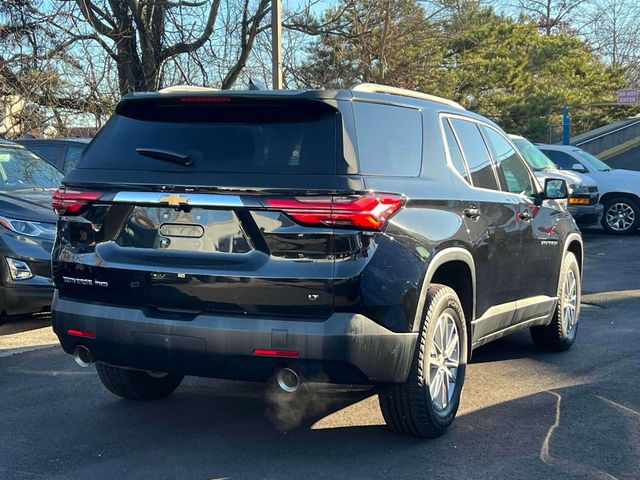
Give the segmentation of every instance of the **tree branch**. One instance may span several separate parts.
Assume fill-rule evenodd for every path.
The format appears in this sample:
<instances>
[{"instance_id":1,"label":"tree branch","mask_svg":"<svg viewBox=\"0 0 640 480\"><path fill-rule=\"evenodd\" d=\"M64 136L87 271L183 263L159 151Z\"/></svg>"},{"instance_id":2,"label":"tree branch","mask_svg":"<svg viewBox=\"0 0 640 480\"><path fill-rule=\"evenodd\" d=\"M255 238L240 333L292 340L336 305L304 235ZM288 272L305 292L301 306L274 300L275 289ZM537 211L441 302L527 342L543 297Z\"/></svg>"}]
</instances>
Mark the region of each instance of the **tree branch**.
<instances>
[{"instance_id":1,"label":"tree branch","mask_svg":"<svg viewBox=\"0 0 640 480\"><path fill-rule=\"evenodd\" d=\"M115 29L109 27L102 22L97 16L94 11L96 8L91 2L90 0L77 0L77 3L82 13L85 18L89 23L99 34L110 37L111 39L116 40L116 33Z\"/></svg>"},{"instance_id":2,"label":"tree branch","mask_svg":"<svg viewBox=\"0 0 640 480\"><path fill-rule=\"evenodd\" d=\"M201 47L207 40L213 32L220 4L220 0L213 0L205 27L200 36L195 40L191 42L180 42L164 49L163 50L160 55L161 60L165 60L179 54L191 52Z\"/></svg>"}]
</instances>

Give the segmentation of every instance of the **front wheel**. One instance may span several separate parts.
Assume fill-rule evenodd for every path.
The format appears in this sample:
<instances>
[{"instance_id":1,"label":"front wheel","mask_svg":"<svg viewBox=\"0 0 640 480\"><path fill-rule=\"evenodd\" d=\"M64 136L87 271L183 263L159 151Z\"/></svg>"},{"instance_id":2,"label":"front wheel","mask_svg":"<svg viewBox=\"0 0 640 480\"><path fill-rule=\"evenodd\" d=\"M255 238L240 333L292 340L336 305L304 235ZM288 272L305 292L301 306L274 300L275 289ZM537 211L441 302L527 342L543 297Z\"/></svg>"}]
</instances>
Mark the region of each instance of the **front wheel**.
<instances>
[{"instance_id":1,"label":"front wheel","mask_svg":"<svg viewBox=\"0 0 640 480\"><path fill-rule=\"evenodd\" d=\"M633 233L640 225L640 207L637 202L629 198L623 197L608 199L604 206L604 212L601 222L604 229L607 233L613 234L624 235Z\"/></svg>"},{"instance_id":2,"label":"front wheel","mask_svg":"<svg viewBox=\"0 0 640 480\"><path fill-rule=\"evenodd\" d=\"M558 289L558 303L552 320L549 325L532 327L530 331L535 345L545 350L564 351L570 349L575 341L577 332L580 312L581 288L581 278L579 266L575 255L567 251L563 261Z\"/></svg>"},{"instance_id":3,"label":"front wheel","mask_svg":"<svg viewBox=\"0 0 640 480\"><path fill-rule=\"evenodd\" d=\"M179 385L185 376L171 373L159 373L136 370L119 367L97 362L96 369L99 377L105 387L110 391L116 395L129 399L145 401L163 398L171 394Z\"/></svg>"},{"instance_id":4,"label":"front wheel","mask_svg":"<svg viewBox=\"0 0 640 480\"><path fill-rule=\"evenodd\" d=\"M427 293L425 305L426 314L422 320L418 342L407 381L402 384L384 386L379 393L379 400L383 416L388 426L405 435L429 438L435 438L443 434L454 420L459 404L464 381L467 355L467 331L463 309L455 291L447 286L439 285L432 285Z\"/></svg>"}]
</instances>

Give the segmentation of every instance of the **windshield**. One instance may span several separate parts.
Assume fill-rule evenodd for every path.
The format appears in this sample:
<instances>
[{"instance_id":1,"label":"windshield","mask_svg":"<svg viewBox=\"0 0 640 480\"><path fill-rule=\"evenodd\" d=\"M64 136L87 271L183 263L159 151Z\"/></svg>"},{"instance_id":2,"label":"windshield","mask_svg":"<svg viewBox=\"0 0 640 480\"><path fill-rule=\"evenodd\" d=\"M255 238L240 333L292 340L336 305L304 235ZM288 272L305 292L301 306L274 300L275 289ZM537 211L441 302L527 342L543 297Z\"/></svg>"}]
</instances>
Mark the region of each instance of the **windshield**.
<instances>
[{"instance_id":1,"label":"windshield","mask_svg":"<svg viewBox=\"0 0 640 480\"><path fill-rule=\"evenodd\" d=\"M558 167L541 151L526 139L513 139L514 143L526 161L533 170L558 169Z\"/></svg>"},{"instance_id":2,"label":"windshield","mask_svg":"<svg viewBox=\"0 0 640 480\"><path fill-rule=\"evenodd\" d=\"M51 189L56 188L60 185L63 175L54 167L42 158L26 149L20 147L6 146L0 146L0 191L6 192L9 191L40 189Z\"/></svg>"},{"instance_id":3,"label":"windshield","mask_svg":"<svg viewBox=\"0 0 640 480\"><path fill-rule=\"evenodd\" d=\"M580 158L582 160L586 163L592 168L599 171L610 171L611 169L609 166L591 154L583 150L576 150L575 152Z\"/></svg>"}]
</instances>

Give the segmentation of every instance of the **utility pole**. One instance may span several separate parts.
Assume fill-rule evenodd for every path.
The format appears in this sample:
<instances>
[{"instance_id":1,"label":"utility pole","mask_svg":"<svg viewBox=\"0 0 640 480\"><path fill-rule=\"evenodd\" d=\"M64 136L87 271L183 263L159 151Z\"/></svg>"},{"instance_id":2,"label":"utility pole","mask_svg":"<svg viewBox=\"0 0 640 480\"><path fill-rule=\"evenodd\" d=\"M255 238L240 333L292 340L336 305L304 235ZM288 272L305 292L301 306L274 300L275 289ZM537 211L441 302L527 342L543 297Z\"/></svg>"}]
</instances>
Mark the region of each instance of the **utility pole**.
<instances>
[{"instance_id":1,"label":"utility pole","mask_svg":"<svg viewBox=\"0 0 640 480\"><path fill-rule=\"evenodd\" d=\"M570 141L571 131L571 122L569 114L569 108L566 104L562 109L562 115L563 119L562 128L562 143L565 145L569 145Z\"/></svg>"},{"instance_id":2,"label":"utility pole","mask_svg":"<svg viewBox=\"0 0 640 480\"><path fill-rule=\"evenodd\" d=\"M271 20L272 42L272 89L277 90L282 88L282 31L281 8L281 0L271 0Z\"/></svg>"}]
</instances>

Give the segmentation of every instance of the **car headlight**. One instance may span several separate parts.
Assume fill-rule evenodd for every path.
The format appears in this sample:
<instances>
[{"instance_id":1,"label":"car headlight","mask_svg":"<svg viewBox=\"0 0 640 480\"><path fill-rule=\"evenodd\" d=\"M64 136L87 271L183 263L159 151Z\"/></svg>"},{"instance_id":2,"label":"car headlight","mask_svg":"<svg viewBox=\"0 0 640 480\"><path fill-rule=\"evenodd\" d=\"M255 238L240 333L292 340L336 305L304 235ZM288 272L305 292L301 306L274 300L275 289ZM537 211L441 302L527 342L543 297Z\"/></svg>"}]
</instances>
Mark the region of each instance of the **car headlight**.
<instances>
[{"instance_id":1,"label":"car headlight","mask_svg":"<svg viewBox=\"0 0 640 480\"><path fill-rule=\"evenodd\" d=\"M8 218L6 217L0 217L0 225L18 234L33 237L55 238L55 224L42 223Z\"/></svg>"},{"instance_id":2,"label":"car headlight","mask_svg":"<svg viewBox=\"0 0 640 480\"><path fill-rule=\"evenodd\" d=\"M569 187L571 194L583 195L584 194L590 194L589 187L588 185L580 184L581 185L574 184L570 184Z\"/></svg>"}]
</instances>

